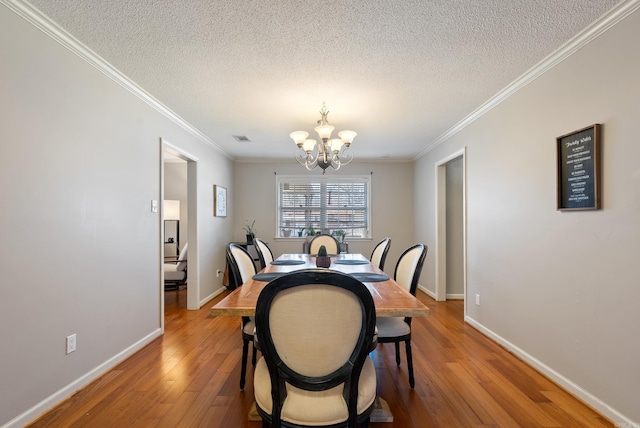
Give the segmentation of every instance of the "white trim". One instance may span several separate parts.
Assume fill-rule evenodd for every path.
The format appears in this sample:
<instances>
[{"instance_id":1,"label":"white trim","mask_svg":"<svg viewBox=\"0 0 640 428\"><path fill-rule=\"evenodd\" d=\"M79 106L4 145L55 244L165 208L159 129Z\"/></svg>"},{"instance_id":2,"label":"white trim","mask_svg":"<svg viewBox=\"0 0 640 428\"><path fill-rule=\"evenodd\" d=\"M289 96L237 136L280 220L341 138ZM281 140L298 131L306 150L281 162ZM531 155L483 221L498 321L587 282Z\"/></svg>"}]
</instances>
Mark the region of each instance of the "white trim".
<instances>
[{"instance_id":1,"label":"white trim","mask_svg":"<svg viewBox=\"0 0 640 428\"><path fill-rule=\"evenodd\" d=\"M487 328L469 316L465 315L464 321L498 344L547 377L552 381L572 394L612 421L618 426L623 427L638 427L637 423L626 417L618 411L596 397L592 394L548 366L512 343Z\"/></svg>"},{"instance_id":2,"label":"white trim","mask_svg":"<svg viewBox=\"0 0 640 428\"><path fill-rule=\"evenodd\" d=\"M412 159L417 160L465 128L521 89L569 57L640 7L640 0L628 0L620 3L613 8L600 19L586 28L515 80L468 115L418 153Z\"/></svg>"},{"instance_id":3,"label":"white trim","mask_svg":"<svg viewBox=\"0 0 640 428\"><path fill-rule=\"evenodd\" d=\"M34 420L73 394L98 378L125 360L162 335L161 329L157 329L145 337L93 369L38 403L2 426L2 428L19 428Z\"/></svg>"},{"instance_id":4,"label":"white trim","mask_svg":"<svg viewBox=\"0 0 640 428\"><path fill-rule=\"evenodd\" d=\"M200 301L200 308L216 297L224 291L227 289L223 286L216 291L215 291Z\"/></svg>"},{"instance_id":5,"label":"white trim","mask_svg":"<svg viewBox=\"0 0 640 428\"><path fill-rule=\"evenodd\" d=\"M449 300L463 300L465 295L463 294L446 294L446 299Z\"/></svg>"},{"instance_id":6,"label":"white trim","mask_svg":"<svg viewBox=\"0 0 640 428\"><path fill-rule=\"evenodd\" d=\"M235 160L235 158L207 136L170 109L93 51L33 6L20 0L0 0L1 3L69 50L143 101L173 122L197 138L211 147L230 160Z\"/></svg>"},{"instance_id":7,"label":"white trim","mask_svg":"<svg viewBox=\"0 0 640 428\"><path fill-rule=\"evenodd\" d=\"M467 285L467 236L466 181L466 147L463 148L451 154L435 163L435 217L436 221L435 228L436 235L435 254L435 299L438 301L443 301L447 299L446 290L446 191L446 165L455 159L462 158L462 211L463 223L462 227L463 239L463 296L466 295ZM466 298L464 312L466 315Z\"/></svg>"}]
</instances>

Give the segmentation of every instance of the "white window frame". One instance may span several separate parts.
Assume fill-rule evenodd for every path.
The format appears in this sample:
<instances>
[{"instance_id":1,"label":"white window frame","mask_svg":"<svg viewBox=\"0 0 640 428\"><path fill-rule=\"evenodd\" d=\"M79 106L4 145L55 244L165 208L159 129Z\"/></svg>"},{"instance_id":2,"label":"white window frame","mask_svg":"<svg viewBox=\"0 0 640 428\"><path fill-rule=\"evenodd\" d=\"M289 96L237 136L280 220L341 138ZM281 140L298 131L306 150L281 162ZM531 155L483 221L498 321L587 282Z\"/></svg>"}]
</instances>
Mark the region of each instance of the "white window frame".
<instances>
[{"instance_id":1,"label":"white window frame","mask_svg":"<svg viewBox=\"0 0 640 428\"><path fill-rule=\"evenodd\" d=\"M366 186L366 204L365 213L366 228L362 229L362 235L356 236L347 233L346 240L356 240L363 239L370 240L372 235L371 224L371 175L328 176L286 175L277 175L275 180L276 194L276 199L275 228L276 234L275 239L302 239L306 238L309 232L308 225L301 236L298 235L298 230L291 228L290 236L285 236L286 225L281 225L281 203L282 199L280 193L281 183L309 184L313 183L326 184L336 184L343 183L347 184L356 183L364 183ZM321 212L321 221L326 227L326 200L322 197L320 210ZM332 231L325 228L321 228L320 232L329 233Z\"/></svg>"}]
</instances>

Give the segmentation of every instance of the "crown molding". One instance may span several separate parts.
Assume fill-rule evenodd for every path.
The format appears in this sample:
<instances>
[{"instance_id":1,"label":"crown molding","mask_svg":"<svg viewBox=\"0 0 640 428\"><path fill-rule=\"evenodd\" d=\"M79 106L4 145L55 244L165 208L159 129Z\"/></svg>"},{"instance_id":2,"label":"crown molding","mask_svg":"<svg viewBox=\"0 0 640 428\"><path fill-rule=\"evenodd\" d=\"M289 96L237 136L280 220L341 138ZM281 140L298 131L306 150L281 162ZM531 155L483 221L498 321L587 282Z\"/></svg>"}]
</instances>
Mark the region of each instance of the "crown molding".
<instances>
[{"instance_id":1,"label":"crown molding","mask_svg":"<svg viewBox=\"0 0 640 428\"><path fill-rule=\"evenodd\" d=\"M230 160L236 160L233 156L199 130L170 109L89 48L28 2L21 0L0 0L0 4L2 4L53 39L137 97L186 131Z\"/></svg>"},{"instance_id":2,"label":"crown molding","mask_svg":"<svg viewBox=\"0 0 640 428\"><path fill-rule=\"evenodd\" d=\"M613 8L600 19L583 30L552 53L491 98L427 146L412 158L415 161L440 145L478 119L518 91L560 63L635 11L640 7L640 0L628 0L620 3Z\"/></svg>"}]
</instances>

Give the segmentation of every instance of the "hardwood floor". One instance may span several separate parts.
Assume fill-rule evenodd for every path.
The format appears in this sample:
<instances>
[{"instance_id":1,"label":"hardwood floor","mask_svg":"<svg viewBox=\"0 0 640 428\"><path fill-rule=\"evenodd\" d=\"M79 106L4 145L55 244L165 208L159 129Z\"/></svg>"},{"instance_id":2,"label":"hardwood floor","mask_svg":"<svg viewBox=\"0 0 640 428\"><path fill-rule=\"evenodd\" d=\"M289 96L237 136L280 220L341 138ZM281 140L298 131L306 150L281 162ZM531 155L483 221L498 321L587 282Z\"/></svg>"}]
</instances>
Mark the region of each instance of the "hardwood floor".
<instances>
[{"instance_id":1,"label":"hardwood floor","mask_svg":"<svg viewBox=\"0 0 640 428\"><path fill-rule=\"evenodd\" d=\"M394 417L394 423L370 423L372 427L580 427L614 427L612 423L579 401L474 329L463 322L463 301L436 302L419 291L419 297L432 310L429 318L414 318L412 343L416 386L412 391L408 385L404 348L400 368L396 367L393 344L380 345L372 354L378 375L378 395L388 402ZM165 335L154 342L32 423L31 427L259 427L261 423L247 418L253 402L252 371L249 367L245 391L239 391L241 351L240 319L208 315L212 301L198 311L186 311L186 291L165 291Z\"/></svg>"}]
</instances>

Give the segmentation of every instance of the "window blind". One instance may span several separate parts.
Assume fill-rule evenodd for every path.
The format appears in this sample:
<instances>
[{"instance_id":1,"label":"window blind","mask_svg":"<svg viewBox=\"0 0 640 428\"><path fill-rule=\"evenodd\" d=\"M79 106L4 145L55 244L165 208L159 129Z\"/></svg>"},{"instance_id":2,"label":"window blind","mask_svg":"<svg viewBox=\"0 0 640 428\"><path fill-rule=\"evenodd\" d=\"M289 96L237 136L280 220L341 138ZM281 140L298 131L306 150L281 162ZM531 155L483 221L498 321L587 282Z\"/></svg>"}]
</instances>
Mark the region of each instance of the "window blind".
<instances>
[{"instance_id":1,"label":"window blind","mask_svg":"<svg viewBox=\"0 0 640 428\"><path fill-rule=\"evenodd\" d=\"M278 177L278 236L305 236L313 231L320 231L327 234L340 230L344 230L346 237L368 237L369 231L369 187L370 183L368 177L343 177L335 181L301 177Z\"/></svg>"}]
</instances>

